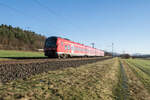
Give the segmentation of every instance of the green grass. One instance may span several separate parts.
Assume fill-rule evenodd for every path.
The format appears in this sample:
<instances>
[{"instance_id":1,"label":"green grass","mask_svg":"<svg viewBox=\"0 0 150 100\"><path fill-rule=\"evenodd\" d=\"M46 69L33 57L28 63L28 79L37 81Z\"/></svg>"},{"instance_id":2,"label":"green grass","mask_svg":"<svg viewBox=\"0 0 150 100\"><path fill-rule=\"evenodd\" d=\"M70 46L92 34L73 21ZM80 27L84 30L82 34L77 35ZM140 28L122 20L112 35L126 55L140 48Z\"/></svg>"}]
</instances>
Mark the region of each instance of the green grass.
<instances>
[{"instance_id":1,"label":"green grass","mask_svg":"<svg viewBox=\"0 0 150 100\"><path fill-rule=\"evenodd\" d=\"M44 53L42 52L36 52L26 51L22 51L8 50L0 50L0 58L4 58L7 57L5 58L10 57L44 57Z\"/></svg>"},{"instance_id":2,"label":"green grass","mask_svg":"<svg viewBox=\"0 0 150 100\"><path fill-rule=\"evenodd\" d=\"M150 75L150 61L146 60L141 60L138 59L134 60L129 60L129 62L133 64L142 71L149 75Z\"/></svg>"},{"instance_id":3,"label":"green grass","mask_svg":"<svg viewBox=\"0 0 150 100\"><path fill-rule=\"evenodd\" d=\"M150 94L150 66L146 65L150 62L148 61L144 60L146 61L142 60L136 60L138 59L132 60L131 59L126 61L131 69L139 79L144 85L145 87L149 92Z\"/></svg>"}]
</instances>

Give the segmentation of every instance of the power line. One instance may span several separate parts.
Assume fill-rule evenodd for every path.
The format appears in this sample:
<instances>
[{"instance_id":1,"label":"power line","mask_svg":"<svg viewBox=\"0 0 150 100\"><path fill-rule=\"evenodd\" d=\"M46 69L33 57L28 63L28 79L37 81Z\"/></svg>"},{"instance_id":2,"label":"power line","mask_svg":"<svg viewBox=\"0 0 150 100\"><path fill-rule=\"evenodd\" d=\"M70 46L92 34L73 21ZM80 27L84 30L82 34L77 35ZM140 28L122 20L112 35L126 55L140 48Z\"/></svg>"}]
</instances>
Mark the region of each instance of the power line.
<instances>
[{"instance_id":1,"label":"power line","mask_svg":"<svg viewBox=\"0 0 150 100\"><path fill-rule=\"evenodd\" d=\"M25 14L23 14L25 13L17 9L12 6L8 5L4 3L1 3L0 1L0 6L10 9L10 10L19 14L25 17L31 18L35 20L36 18L37 20L37 17ZM25 31L27 29L28 30L32 27L25 27Z\"/></svg>"},{"instance_id":2,"label":"power line","mask_svg":"<svg viewBox=\"0 0 150 100\"><path fill-rule=\"evenodd\" d=\"M65 20L66 20L68 21L64 21L67 23L77 28L79 31L79 27L76 27L76 25L75 25L71 22L68 20L67 19L69 18L66 18L66 17L59 14L54 11L45 5L43 4L38 0L33 0L34 2L40 6L48 11L50 15L52 14L58 17L60 17L64 19Z\"/></svg>"},{"instance_id":3,"label":"power line","mask_svg":"<svg viewBox=\"0 0 150 100\"><path fill-rule=\"evenodd\" d=\"M24 16L26 16L24 13L13 7L3 3L0 3L0 6L2 6L11 10Z\"/></svg>"},{"instance_id":4,"label":"power line","mask_svg":"<svg viewBox=\"0 0 150 100\"><path fill-rule=\"evenodd\" d=\"M0 6L7 8L14 12L19 14L25 17L32 18L34 20L38 19L38 17L33 16L25 14L21 11L12 6L8 5L9 4L1 3L0 1ZM49 7L45 8L49 10L48 11L52 13L53 15L58 16L56 13L49 9L47 8ZM27 29L28 30L32 27L25 27L25 31ZM38 4L42 6L43 5L39 3L41 2L37 2ZM35 1L36 1L37 0L35 0Z\"/></svg>"},{"instance_id":5,"label":"power line","mask_svg":"<svg viewBox=\"0 0 150 100\"><path fill-rule=\"evenodd\" d=\"M37 0L33 0L34 2L45 9L51 14L56 15L54 16L59 16L57 13L46 6L41 3L41 2Z\"/></svg>"},{"instance_id":6,"label":"power line","mask_svg":"<svg viewBox=\"0 0 150 100\"><path fill-rule=\"evenodd\" d=\"M32 19L36 19L37 17L25 14L25 13L17 9L12 6L2 3L0 3L0 6L2 6L11 10L14 12L15 12L25 17L31 18L32 16Z\"/></svg>"}]
</instances>

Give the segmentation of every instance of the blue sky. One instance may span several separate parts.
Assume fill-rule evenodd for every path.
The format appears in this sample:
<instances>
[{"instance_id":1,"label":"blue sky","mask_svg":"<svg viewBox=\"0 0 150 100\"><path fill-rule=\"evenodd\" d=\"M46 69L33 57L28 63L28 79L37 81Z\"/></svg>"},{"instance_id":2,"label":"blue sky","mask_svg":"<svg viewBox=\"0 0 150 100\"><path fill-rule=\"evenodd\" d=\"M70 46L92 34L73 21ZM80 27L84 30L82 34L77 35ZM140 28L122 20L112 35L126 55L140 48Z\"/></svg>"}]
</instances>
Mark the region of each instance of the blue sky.
<instances>
[{"instance_id":1,"label":"blue sky","mask_svg":"<svg viewBox=\"0 0 150 100\"><path fill-rule=\"evenodd\" d=\"M105 50L111 51L111 45L113 41L115 53L116 52L122 53L124 51L127 53L150 53L150 45L149 47L150 39L150 0L0 0L0 24L12 25L16 27L18 26L24 29L35 31L37 33L47 36L59 36L63 37L68 38L74 41L89 45L94 42L96 47Z\"/></svg>"}]
</instances>

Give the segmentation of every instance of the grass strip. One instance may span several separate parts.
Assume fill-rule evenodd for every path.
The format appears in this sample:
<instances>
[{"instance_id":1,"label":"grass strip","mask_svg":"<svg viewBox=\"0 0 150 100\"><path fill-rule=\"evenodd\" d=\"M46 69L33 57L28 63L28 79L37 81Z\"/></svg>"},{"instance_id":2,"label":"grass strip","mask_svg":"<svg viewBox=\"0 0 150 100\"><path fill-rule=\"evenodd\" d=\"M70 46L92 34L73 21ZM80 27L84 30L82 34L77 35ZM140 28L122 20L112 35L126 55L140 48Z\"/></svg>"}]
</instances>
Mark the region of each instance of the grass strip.
<instances>
[{"instance_id":1,"label":"grass strip","mask_svg":"<svg viewBox=\"0 0 150 100\"><path fill-rule=\"evenodd\" d=\"M42 52L37 52L27 51L23 51L9 50L0 50L0 58L4 58L15 57L44 57L44 53Z\"/></svg>"},{"instance_id":2,"label":"grass strip","mask_svg":"<svg viewBox=\"0 0 150 100\"><path fill-rule=\"evenodd\" d=\"M145 68L150 71L150 66L149 68L150 64L150 61L144 60L140 59L142 60L137 59L133 60L129 59L131 60L128 60L139 65Z\"/></svg>"},{"instance_id":3,"label":"grass strip","mask_svg":"<svg viewBox=\"0 0 150 100\"><path fill-rule=\"evenodd\" d=\"M137 63L133 62L130 61L131 65L132 64L139 69L145 73L150 76L150 69L146 68L143 64L143 66Z\"/></svg>"},{"instance_id":4,"label":"grass strip","mask_svg":"<svg viewBox=\"0 0 150 100\"><path fill-rule=\"evenodd\" d=\"M141 70L141 67L140 69L134 64L130 61L131 62L127 61L126 61L129 67L135 74L144 85L145 87L148 91L150 94L150 78L148 74Z\"/></svg>"}]
</instances>

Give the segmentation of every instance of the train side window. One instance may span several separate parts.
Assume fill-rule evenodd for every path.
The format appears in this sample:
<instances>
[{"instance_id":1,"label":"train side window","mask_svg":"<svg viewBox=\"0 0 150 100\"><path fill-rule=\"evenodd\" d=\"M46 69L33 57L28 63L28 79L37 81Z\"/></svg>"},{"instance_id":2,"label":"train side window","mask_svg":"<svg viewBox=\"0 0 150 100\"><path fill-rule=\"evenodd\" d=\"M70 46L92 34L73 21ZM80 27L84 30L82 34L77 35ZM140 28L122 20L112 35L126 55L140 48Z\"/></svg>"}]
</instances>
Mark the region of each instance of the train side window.
<instances>
[{"instance_id":1,"label":"train side window","mask_svg":"<svg viewBox=\"0 0 150 100\"><path fill-rule=\"evenodd\" d=\"M76 47L74 47L74 51L76 51Z\"/></svg>"},{"instance_id":2,"label":"train side window","mask_svg":"<svg viewBox=\"0 0 150 100\"><path fill-rule=\"evenodd\" d=\"M63 42L61 42L61 46L63 46Z\"/></svg>"},{"instance_id":3,"label":"train side window","mask_svg":"<svg viewBox=\"0 0 150 100\"><path fill-rule=\"evenodd\" d=\"M65 50L67 50L67 45L65 45Z\"/></svg>"},{"instance_id":4,"label":"train side window","mask_svg":"<svg viewBox=\"0 0 150 100\"><path fill-rule=\"evenodd\" d=\"M77 47L77 51L79 51L79 47Z\"/></svg>"},{"instance_id":5,"label":"train side window","mask_svg":"<svg viewBox=\"0 0 150 100\"><path fill-rule=\"evenodd\" d=\"M71 49L74 50L74 47L72 45Z\"/></svg>"}]
</instances>

